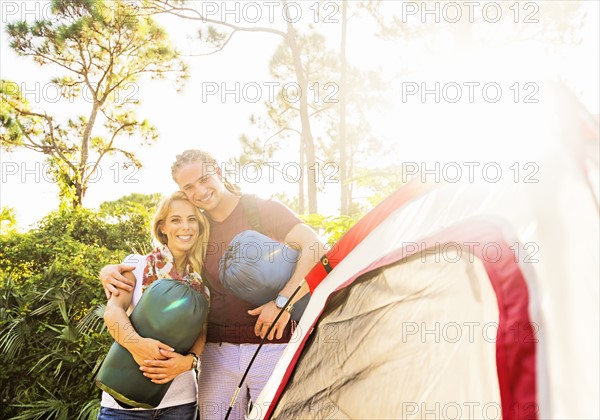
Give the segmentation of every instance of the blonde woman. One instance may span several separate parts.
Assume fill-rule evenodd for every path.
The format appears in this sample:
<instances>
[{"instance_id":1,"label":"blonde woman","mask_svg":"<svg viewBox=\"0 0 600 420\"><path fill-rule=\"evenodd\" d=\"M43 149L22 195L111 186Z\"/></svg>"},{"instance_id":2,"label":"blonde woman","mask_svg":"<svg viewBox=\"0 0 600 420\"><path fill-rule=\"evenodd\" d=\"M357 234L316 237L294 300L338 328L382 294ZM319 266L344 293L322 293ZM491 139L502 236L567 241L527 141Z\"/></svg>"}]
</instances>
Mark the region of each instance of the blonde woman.
<instances>
[{"instance_id":1,"label":"blonde woman","mask_svg":"<svg viewBox=\"0 0 600 420\"><path fill-rule=\"evenodd\" d=\"M135 284L132 291L123 291L118 295L112 295L108 301L104 317L106 325L114 339L129 352L148 380L156 384L163 384L173 381L159 405L155 409L126 408L108 393L106 386L102 396L101 407L98 419L195 419L197 414L197 381L195 371L206 340L206 328L200 325L202 330L188 354L179 354L167 343L148 337L141 336L134 328L129 317L128 309L136 305L144 292L154 281L161 279L172 279L186 282L192 289L204 295L208 301L208 291L200 276L205 255L208 236L208 222L201 212L179 191L159 203L153 224L153 235L160 245L151 253L145 256L129 256L125 262L136 269L123 274ZM162 315L156 309L149 313L143 313L149 318L159 319ZM193 334L182 329L174 334Z\"/></svg>"}]
</instances>

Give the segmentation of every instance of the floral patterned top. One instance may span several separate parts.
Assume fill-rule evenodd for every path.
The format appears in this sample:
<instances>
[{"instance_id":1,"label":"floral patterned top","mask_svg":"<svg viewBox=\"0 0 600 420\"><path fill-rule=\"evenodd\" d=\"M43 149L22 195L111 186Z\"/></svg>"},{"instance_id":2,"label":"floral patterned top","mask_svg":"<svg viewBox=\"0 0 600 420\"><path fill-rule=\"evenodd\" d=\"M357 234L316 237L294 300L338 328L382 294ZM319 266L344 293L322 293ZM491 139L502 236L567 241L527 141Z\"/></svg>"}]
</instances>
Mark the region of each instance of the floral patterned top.
<instances>
[{"instance_id":1,"label":"floral patterned top","mask_svg":"<svg viewBox=\"0 0 600 420\"><path fill-rule=\"evenodd\" d=\"M189 264L181 275L178 273L175 266L173 255L166 245L160 245L146 257L146 264L144 268L142 287L142 293L155 281L159 279L172 279L181 281L186 283L196 291L204 295L210 303L210 294L209 290L204 283L202 277L198 273L189 270Z\"/></svg>"}]
</instances>

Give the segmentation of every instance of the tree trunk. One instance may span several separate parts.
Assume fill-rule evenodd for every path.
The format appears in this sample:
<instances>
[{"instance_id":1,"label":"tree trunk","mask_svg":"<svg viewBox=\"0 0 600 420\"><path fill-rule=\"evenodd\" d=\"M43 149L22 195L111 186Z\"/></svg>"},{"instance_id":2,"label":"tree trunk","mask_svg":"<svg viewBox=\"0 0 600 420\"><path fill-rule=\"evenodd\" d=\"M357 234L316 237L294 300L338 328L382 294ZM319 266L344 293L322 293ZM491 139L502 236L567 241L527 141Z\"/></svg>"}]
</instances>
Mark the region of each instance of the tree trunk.
<instances>
[{"instance_id":1,"label":"tree trunk","mask_svg":"<svg viewBox=\"0 0 600 420\"><path fill-rule=\"evenodd\" d=\"M352 207L353 199L353 185L352 183L348 183L347 187L348 209L348 215L350 215L353 210L353 205ZM351 159L348 164L348 174L353 174L355 165L353 164L355 163L353 159ZM350 149L350 153L353 158L355 154L355 149L354 151L352 147Z\"/></svg>"},{"instance_id":2,"label":"tree trunk","mask_svg":"<svg viewBox=\"0 0 600 420\"><path fill-rule=\"evenodd\" d=\"M341 5L342 9L341 28L340 60L341 64L340 73L340 110L339 143L339 152L340 160L339 165L341 197L340 210L340 215L347 215L349 208L349 196L348 192L349 188L347 181L347 172L346 137L346 86L347 72L346 49L347 9L347 0L341 0Z\"/></svg>"},{"instance_id":3,"label":"tree trunk","mask_svg":"<svg viewBox=\"0 0 600 420\"><path fill-rule=\"evenodd\" d=\"M292 53L294 68L299 89L300 101L300 113L302 137L306 159L307 169L307 175L308 209L310 213L317 213L317 196L316 173L318 169L316 165L314 140L311 131L310 122L308 112L308 100L307 96L308 90L308 82L303 70L301 60L299 48L296 41L296 33L289 16L287 16L287 28L286 41ZM284 11L288 12L287 1L283 0Z\"/></svg>"},{"instance_id":4,"label":"tree trunk","mask_svg":"<svg viewBox=\"0 0 600 420\"><path fill-rule=\"evenodd\" d=\"M84 186L82 182L75 182L75 195L72 202L72 207L75 208L82 206L84 197L85 197L85 193L87 188L88 187Z\"/></svg>"},{"instance_id":5,"label":"tree trunk","mask_svg":"<svg viewBox=\"0 0 600 420\"><path fill-rule=\"evenodd\" d=\"M300 143L299 151L301 174L300 179L298 183L298 210L299 214L304 214L305 210L304 184L306 179L305 174L306 174L305 159L304 144L301 138Z\"/></svg>"},{"instance_id":6,"label":"tree trunk","mask_svg":"<svg viewBox=\"0 0 600 420\"><path fill-rule=\"evenodd\" d=\"M84 132L81 144L81 149L79 166L77 172L75 175L77 177L74 181L76 192L74 200L73 207L83 206L83 201L87 187L87 175L85 173L89 157L89 141L96 118L101 105L95 99L91 113Z\"/></svg>"},{"instance_id":7,"label":"tree trunk","mask_svg":"<svg viewBox=\"0 0 600 420\"><path fill-rule=\"evenodd\" d=\"M473 42L473 24L469 20L469 14L464 12L458 23L451 25L454 39L458 55L460 57L468 58L472 52Z\"/></svg>"}]
</instances>

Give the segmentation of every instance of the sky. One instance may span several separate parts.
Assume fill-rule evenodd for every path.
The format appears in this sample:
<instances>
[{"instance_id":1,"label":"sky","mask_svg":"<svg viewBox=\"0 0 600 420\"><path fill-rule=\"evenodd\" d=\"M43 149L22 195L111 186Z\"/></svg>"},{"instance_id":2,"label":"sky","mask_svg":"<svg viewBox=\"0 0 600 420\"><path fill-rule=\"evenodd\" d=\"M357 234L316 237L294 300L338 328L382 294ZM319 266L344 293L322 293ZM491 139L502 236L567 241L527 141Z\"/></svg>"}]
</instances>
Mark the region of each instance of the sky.
<instances>
[{"instance_id":1,"label":"sky","mask_svg":"<svg viewBox=\"0 0 600 420\"><path fill-rule=\"evenodd\" d=\"M564 47L550 56L535 42L476 49L466 60L457 59L447 38L441 35L426 46L418 41L387 41L376 38L372 20L355 15L349 20L348 59L351 64L364 68L379 69L389 80L389 105L369 116L372 134L402 151L374 163L375 166L398 161L420 163L445 159L465 159L465 149L497 153L488 147L473 147L473 143L461 145L456 135L448 139L447 129L468 112L474 125L485 120L477 118L477 112L492 106L518 115L529 99L538 98L542 80L559 77L565 80L590 113L599 114L600 44L599 1L585 1L587 16L579 45ZM239 136L253 131L248 117L263 110L262 102L270 97L268 63L280 40L276 36L255 33L235 36L224 50L213 55L185 57L191 76L180 94L171 81L143 81L124 90L123 95L139 102L138 115L149 120L158 130L160 138L153 146L134 149L143 164L143 169L122 168L116 160L104 161L86 196L85 206L95 208L101 203L133 193L169 193L177 188L170 175L170 167L177 154L188 148L206 149L222 162L241 153ZM63 104L48 80L61 74L56 68L38 66L30 58L17 56L9 47L5 31L6 23L21 18L32 19L49 14L47 2L3 1L0 28L0 78L17 82L27 90L28 99L48 111L65 118L81 113L81 103ZM32 152L2 152L0 158L2 169L0 205L15 208L19 228L24 231L58 206L57 189L47 173L43 157ZM299 27L318 23L333 48L338 46L339 10L334 2L309 2L296 9ZM291 195L296 192L292 171L286 179L280 173L263 171L257 174L241 171L234 174L245 191L267 197L282 191ZM269 2L229 2L228 18L247 24L260 12L263 23L282 24L281 8ZM197 23L163 16L158 21L166 27L176 46L184 53L199 51L188 39L198 27ZM386 7L410 23L432 18L415 9L420 2L385 2ZM337 186L334 181L319 198L319 212L332 215L337 213ZM419 73L401 73L397 62L409 55L425 62ZM534 2L519 2L513 12L519 11L518 19L536 18ZM226 12L222 2L205 2L205 11L217 17ZM493 15L478 16L482 28L511 32L502 26L494 27ZM442 101L435 101L435 93L423 96L423 89L430 89L438 83ZM278 167L297 168L291 153L289 159L280 158ZM441 19L452 20L450 8L444 9L440 2ZM449 2L459 10L466 10L463 2ZM499 88L502 100L492 103ZM465 100L471 92L475 103ZM486 162L483 154L474 158ZM461 100L453 101L461 93Z\"/></svg>"}]
</instances>

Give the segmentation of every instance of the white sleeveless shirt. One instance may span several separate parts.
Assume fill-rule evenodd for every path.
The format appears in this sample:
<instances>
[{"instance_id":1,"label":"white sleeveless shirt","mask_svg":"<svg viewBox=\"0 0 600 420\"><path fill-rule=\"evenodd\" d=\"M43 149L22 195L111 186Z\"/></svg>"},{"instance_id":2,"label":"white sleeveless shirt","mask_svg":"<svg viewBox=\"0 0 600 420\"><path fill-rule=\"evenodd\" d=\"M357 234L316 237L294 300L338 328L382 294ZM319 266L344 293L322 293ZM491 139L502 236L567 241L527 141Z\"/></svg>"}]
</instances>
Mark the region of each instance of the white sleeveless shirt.
<instances>
[{"instance_id":1,"label":"white sleeveless shirt","mask_svg":"<svg viewBox=\"0 0 600 420\"><path fill-rule=\"evenodd\" d=\"M172 383L160 404L160 405L153 409L158 409L196 402L197 396L197 382L194 370L189 370L179 375L173 379ZM130 254L123 262L124 264L131 265L136 267L133 273L136 279L136 283L133 292L132 303L134 307L142 296L142 285L143 273L146 262L146 257L138 254ZM123 409L111 395L103 391L102 393L101 406L116 409ZM143 408L133 408L130 410L148 410Z\"/></svg>"}]
</instances>

